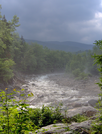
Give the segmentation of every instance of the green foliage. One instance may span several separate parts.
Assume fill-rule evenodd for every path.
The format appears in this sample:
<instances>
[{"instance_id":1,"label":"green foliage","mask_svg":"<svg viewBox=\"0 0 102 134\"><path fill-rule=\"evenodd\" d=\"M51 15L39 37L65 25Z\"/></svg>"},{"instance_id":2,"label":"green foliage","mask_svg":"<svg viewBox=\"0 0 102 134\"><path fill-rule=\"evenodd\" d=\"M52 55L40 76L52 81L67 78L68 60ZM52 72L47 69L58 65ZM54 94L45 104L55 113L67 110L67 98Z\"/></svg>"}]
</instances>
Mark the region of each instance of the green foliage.
<instances>
[{"instance_id":1,"label":"green foliage","mask_svg":"<svg viewBox=\"0 0 102 134\"><path fill-rule=\"evenodd\" d=\"M0 72L0 80L6 81L6 82L13 77L12 69L10 68L14 65L14 61L10 59L8 59L4 61L1 60L0 63L0 68L1 66L0 70L1 74Z\"/></svg>"},{"instance_id":2,"label":"green foliage","mask_svg":"<svg viewBox=\"0 0 102 134\"><path fill-rule=\"evenodd\" d=\"M34 125L33 122L31 122L29 115L28 108L28 104L25 103L25 100L22 100L18 102L14 99L13 98L12 96L16 90L13 90L15 91L9 94L8 95L6 90L6 92L2 91L0 91L0 118L1 116L0 121L0 132L1 134L6 133L4 134L8 133L6 134L14 133L16 134L21 133L21 134L31 131L29 130L34 130L33 125Z\"/></svg>"},{"instance_id":3,"label":"green foliage","mask_svg":"<svg viewBox=\"0 0 102 134\"><path fill-rule=\"evenodd\" d=\"M30 131L34 131L39 128L43 126L45 126L51 124L55 121L57 122L62 120L63 116L61 114L60 109L61 107L59 106L55 108L49 107L44 107L43 105L42 109L38 108L34 109L27 107L30 106L26 103L27 97L28 96L28 97L33 95L32 93L28 95L27 96L23 93L24 91L24 89L23 89L19 92L22 97L23 97L22 100L18 101L17 101L12 97L17 91L14 89L12 93L7 94L7 90L8 90L6 87L5 91L0 91L0 125L0 133L3 134L9 134L13 133L18 134L18 133L23 134L28 133Z\"/></svg>"},{"instance_id":4,"label":"green foliage","mask_svg":"<svg viewBox=\"0 0 102 134\"><path fill-rule=\"evenodd\" d=\"M73 72L72 70L72 74L76 77L79 77L81 72L79 68L75 69Z\"/></svg>"},{"instance_id":5,"label":"green foliage","mask_svg":"<svg viewBox=\"0 0 102 134\"><path fill-rule=\"evenodd\" d=\"M58 107L54 109L51 107L44 107L43 105L42 109L38 108L34 109L29 109L29 112L30 118L35 125L39 127L45 126L54 123L52 122L56 122L61 121L63 116L61 114L59 107Z\"/></svg>"},{"instance_id":6,"label":"green foliage","mask_svg":"<svg viewBox=\"0 0 102 134\"><path fill-rule=\"evenodd\" d=\"M12 33L16 30L14 29L20 25L17 25L17 24L19 20L20 19L16 16L14 16L12 20L8 22L7 21L4 15L3 17L0 13L0 81L3 80L1 81L5 81L7 82L11 77L12 79L13 74L12 72L12 68L11 68L14 64L14 62L11 57L12 57L11 54L12 40L13 40L12 35Z\"/></svg>"},{"instance_id":7,"label":"green foliage","mask_svg":"<svg viewBox=\"0 0 102 134\"><path fill-rule=\"evenodd\" d=\"M79 123L87 120L88 118L87 117L83 115L78 114L74 116L73 116L71 120L76 122L80 122Z\"/></svg>"},{"instance_id":8,"label":"green foliage","mask_svg":"<svg viewBox=\"0 0 102 134\"><path fill-rule=\"evenodd\" d=\"M98 104L97 103L99 112L97 115L97 119L93 122L91 130L92 132L92 134L97 134L95 133L100 134L102 133L102 93L100 93L99 96L100 98ZM95 55L93 56L95 59L95 63L97 63L99 72L100 72L100 82L96 84L100 85L99 86L101 91L102 91L102 53L97 54L93 54ZM101 51L102 52L102 40L97 41L95 43L96 45Z\"/></svg>"}]
</instances>

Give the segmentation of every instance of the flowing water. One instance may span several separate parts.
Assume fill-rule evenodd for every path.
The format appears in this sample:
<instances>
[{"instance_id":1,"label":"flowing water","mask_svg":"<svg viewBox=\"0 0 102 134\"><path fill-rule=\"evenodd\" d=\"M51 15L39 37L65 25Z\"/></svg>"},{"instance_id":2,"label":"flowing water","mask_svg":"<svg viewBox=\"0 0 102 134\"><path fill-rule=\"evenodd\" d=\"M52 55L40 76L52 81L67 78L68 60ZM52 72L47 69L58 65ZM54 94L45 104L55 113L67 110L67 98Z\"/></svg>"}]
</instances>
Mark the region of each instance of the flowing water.
<instances>
[{"instance_id":1,"label":"flowing water","mask_svg":"<svg viewBox=\"0 0 102 134\"><path fill-rule=\"evenodd\" d=\"M42 107L43 105L45 106L52 105L52 106L56 104L63 103L63 104L62 108L64 109L69 108L71 109L75 107L82 106L87 106L89 100L95 98L93 99L98 99L98 97L96 96L91 95L87 95L87 93L82 95L82 93L80 93L80 89L75 89L72 87L65 86L61 86L55 83L56 82L51 80L50 81L49 76L54 75L56 74L47 74L49 75L36 76L38 77L32 76L29 78L28 79L27 85L23 85L22 88L27 88L27 90L28 90L34 94L34 96L29 99L30 103L30 106L35 108L38 107Z\"/></svg>"}]
</instances>

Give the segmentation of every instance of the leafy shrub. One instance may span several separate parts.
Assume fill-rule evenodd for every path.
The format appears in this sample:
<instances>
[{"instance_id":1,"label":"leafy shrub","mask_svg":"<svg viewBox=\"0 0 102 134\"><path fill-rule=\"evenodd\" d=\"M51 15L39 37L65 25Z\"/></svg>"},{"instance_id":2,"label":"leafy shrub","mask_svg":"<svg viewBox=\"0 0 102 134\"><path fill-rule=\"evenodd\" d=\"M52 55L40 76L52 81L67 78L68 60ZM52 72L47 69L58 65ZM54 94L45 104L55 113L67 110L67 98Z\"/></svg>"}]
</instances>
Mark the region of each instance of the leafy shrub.
<instances>
[{"instance_id":1,"label":"leafy shrub","mask_svg":"<svg viewBox=\"0 0 102 134\"><path fill-rule=\"evenodd\" d=\"M28 108L27 109L28 105L28 104L25 103L25 100L21 100L18 102L14 99L12 98L14 97L9 97L15 93L13 93L7 94L7 92L1 91L0 92L0 118L1 116L0 121L0 132L1 134L4 133L10 134L13 133L18 133L16 134L20 133L22 134L29 131L29 130L33 130L32 126L33 122L32 123L29 117ZM21 92L21 96L25 96L22 94ZM17 91L15 90L14 90L15 92ZM29 95L30 97L30 94Z\"/></svg>"},{"instance_id":2,"label":"leafy shrub","mask_svg":"<svg viewBox=\"0 0 102 134\"><path fill-rule=\"evenodd\" d=\"M38 108L33 109L29 109L29 112L30 118L35 125L39 127L45 126L51 124L56 121L57 123L57 121L61 121L63 117L62 117L59 107L58 107L54 109L50 107L44 107L43 105L42 109Z\"/></svg>"},{"instance_id":3,"label":"leafy shrub","mask_svg":"<svg viewBox=\"0 0 102 134\"><path fill-rule=\"evenodd\" d=\"M72 74L76 77L80 77L79 76L81 72L79 68L75 69L73 72L72 70Z\"/></svg>"},{"instance_id":4,"label":"leafy shrub","mask_svg":"<svg viewBox=\"0 0 102 134\"><path fill-rule=\"evenodd\" d=\"M87 74L83 72L81 73L80 73L79 77L81 78L79 79L87 80L88 78L88 74Z\"/></svg>"},{"instance_id":5,"label":"leafy shrub","mask_svg":"<svg viewBox=\"0 0 102 134\"><path fill-rule=\"evenodd\" d=\"M84 121L88 119L87 117L83 115L78 114L74 116L73 116L71 120L72 121L79 122L79 123Z\"/></svg>"},{"instance_id":6,"label":"leafy shrub","mask_svg":"<svg viewBox=\"0 0 102 134\"><path fill-rule=\"evenodd\" d=\"M59 106L55 108L49 107L44 107L43 105L42 109L38 108L34 109L32 109L28 107L30 105L26 104L26 96L27 95L23 94L24 89L22 89L21 94L21 95L23 99L18 102L12 97L11 97L14 93L7 94L7 92L1 91L0 92L0 125L0 133L3 134L19 133L22 134L28 133L30 131L34 131L40 127L48 125L56 121L61 121L63 117L61 114L60 110L60 106ZM31 94L28 94L28 96L32 96L32 92ZM18 92L15 90L14 88L14 92Z\"/></svg>"}]
</instances>

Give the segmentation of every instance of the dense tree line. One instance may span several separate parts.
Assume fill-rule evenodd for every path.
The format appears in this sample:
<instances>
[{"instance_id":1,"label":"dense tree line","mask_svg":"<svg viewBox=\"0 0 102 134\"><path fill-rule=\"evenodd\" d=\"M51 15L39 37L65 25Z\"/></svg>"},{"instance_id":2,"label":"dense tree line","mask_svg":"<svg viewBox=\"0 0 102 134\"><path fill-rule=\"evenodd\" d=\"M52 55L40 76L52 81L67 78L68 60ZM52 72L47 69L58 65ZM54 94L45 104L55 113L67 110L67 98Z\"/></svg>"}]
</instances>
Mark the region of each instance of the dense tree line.
<instances>
[{"instance_id":1,"label":"dense tree line","mask_svg":"<svg viewBox=\"0 0 102 134\"><path fill-rule=\"evenodd\" d=\"M68 73L72 74L79 79L87 78L87 77L92 75L93 74L98 74L97 67L97 65L92 65L94 64L94 60L92 57L93 54L94 56L94 53L99 54L101 54L102 52L98 47L99 46L95 46L94 45L93 50L90 50L78 53L64 52L66 51L51 50L38 44L34 43L28 44L24 41L23 37L19 37L19 35L14 33L13 48L13 60L16 64L15 65L15 69L25 73L44 73L52 72L65 71Z\"/></svg>"},{"instance_id":2,"label":"dense tree line","mask_svg":"<svg viewBox=\"0 0 102 134\"><path fill-rule=\"evenodd\" d=\"M94 53L99 54L101 54L102 52L97 45L94 46L92 50L76 53L66 52L65 51L51 50L47 48L35 43L27 44L24 39L23 36L19 37L19 34L15 32L16 28L17 27L18 27L19 18L16 16L15 15L11 21L7 21L5 17L0 14L0 81L4 81L8 82L13 76L13 71L16 70L25 73L44 73L60 71L65 71L72 74L76 77L80 79L85 78L89 75L98 73L97 69L97 65L94 65L93 67L94 60L92 57L92 56Z\"/></svg>"}]
</instances>

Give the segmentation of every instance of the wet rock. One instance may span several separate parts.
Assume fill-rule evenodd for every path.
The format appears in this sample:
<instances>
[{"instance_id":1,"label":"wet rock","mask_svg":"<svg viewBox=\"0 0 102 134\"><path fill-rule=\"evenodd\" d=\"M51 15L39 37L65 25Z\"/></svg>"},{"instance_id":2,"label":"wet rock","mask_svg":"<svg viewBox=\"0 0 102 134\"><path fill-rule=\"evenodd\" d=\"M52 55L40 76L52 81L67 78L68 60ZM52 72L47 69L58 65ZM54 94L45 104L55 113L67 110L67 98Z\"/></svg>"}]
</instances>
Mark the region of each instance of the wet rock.
<instances>
[{"instance_id":1,"label":"wet rock","mask_svg":"<svg viewBox=\"0 0 102 134\"><path fill-rule=\"evenodd\" d=\"M73 132L71 131L67 131L67 132L62 133L64 134L73 134Z\"/></svg>"},{"instance_id":2,"label":"wet rock","mask_svg":"<svg viewBox=\"0 0 102 134\"><path fill-rule=\"evenodd\" d=\"M76 102L72 104L72 107L75 108L84 106L88 106L88 103L87 102L83 103L79 102Z\"/></svg>"},{"instance_id":3,"label":"wet rock","mask_svg":"<svg viewBox=\"0 0 102 134\"><path fill-rule=\"evenodd\" d=\"M63 123L52 124L47 126L43 127L35 132L38 134L57 134L55 133L62 134L73 134L73 132L79 132L84 134L88 134L84 132L86 131L83 130L89 130L92 122L92 120L86 120L88 121L84 121L80 123L76 123L74 122L70 125L67 124L67 125ZM70 131L67 130L68 128L69 130Z\"/></svg>"},{"instance_id":4,"label":"wet rock","mask_svg":"<svg viewBox=\"0 0 102 134\"><path fill-rule=\"evenodd\" d=\"M87 102L91 105L89 106L95 107L96 105L97 102L98 104L98 100L92 99Z\"/></svg>"},{"instance_id":5,"label":"wet rock","mask_svg":"<svg viewBox=\"0 0 102 134\"><path fill-rule=\"evenodd\" d=\"M36 84L34 83L32 83L32 86L36 86Z\"/></svg>"},{"instance_id":6,"label":"wet rock","mask_svg":"<svg viewBox=\"0 0 102 134\"><path fill-rule=\"evenodd\" d=\"M98 111L94 108L90 106L82 106L84 107L80 107L72 109L67 110L67 117L72 117L78 114L85 115L88 117L90 117L96 114L97 112Z\"/></svg>"},{"instance_id":7,"label":"wet rock","mask_svg":"<svg viewBox=\"0 0 102 134\"><path fill-rule=\"evenodd\" d=\"M78 89L74 87L74 88L71 89L73 90L78 90Z\"/></svg>"},{"instance_id":8,"label":"wet rock","mask_svg":"<svg viewBox=\"0 0 102 134\"><path fill-rule=\"evenodd\" d=\"M74 103L72 106L75 108L76 107L81 107L82 105L79 101L78 103Z\"/></svg>"},{"instance_id":9,"label":"wet rock","mask_svg":"<svg viewBox=\"0 0 102 134\"><path fill-rule=\"evenodd\" d=\"M53 93L57 93L55 90Z\"/></svg>"},{"instance_id":10,"label":"wet rock","mask_svg":"<svg viewBox=\"0 0 102 134\"><path fill-rule=\"evenodd\" d=\"M69 127L70 129L74 131L83 132L85 130L89 130L92 122L92 120L88 120L80 123L72 123Z\"/></svg>"},{"instance_id":11,"label":"wet rock","mask_svg":"<svg viewBox=\"0 0 102 134\"><path fill-rule=\"evenodd\" d=\"M43 98L45 96L42 95L38 95L38 98Z\"/></svg>"},{"instance_id":12,"label":"wet rock","mask_svg":"<svg viewBox=\"0 0 102 134\"><path fill-rule=\"evenodd\" d=\"M58 124L53 124L43 127L35 132L38 134L52 134L56 133L61 134L66 131L66 127L67 127L65 124L61 123L56 123ZM45 130L45 131L44 132L44 130Z\"/></svg>"}]
</instances>

